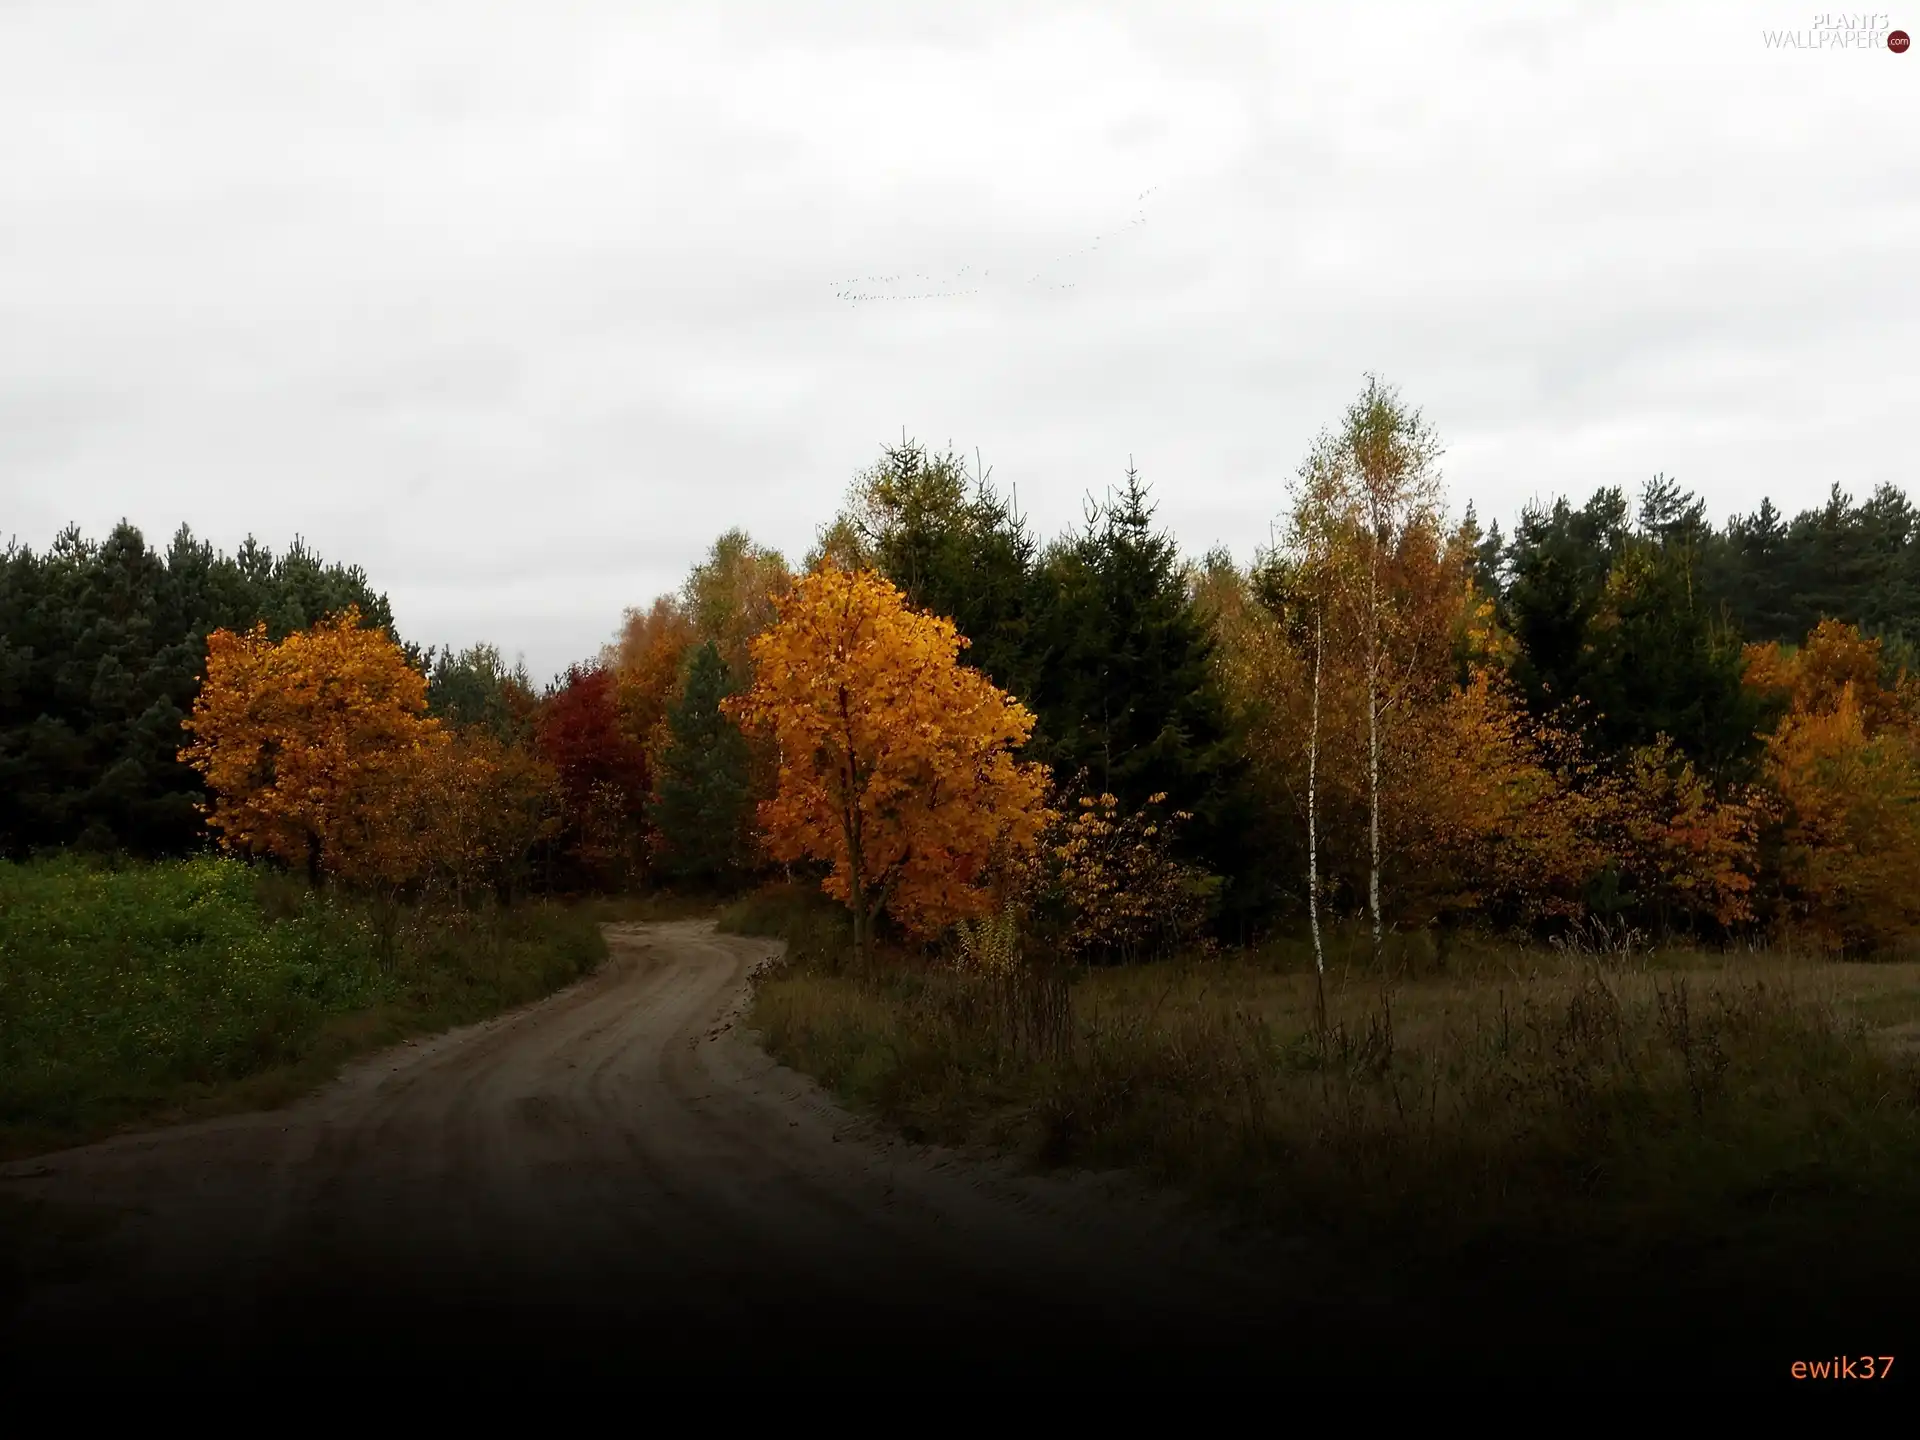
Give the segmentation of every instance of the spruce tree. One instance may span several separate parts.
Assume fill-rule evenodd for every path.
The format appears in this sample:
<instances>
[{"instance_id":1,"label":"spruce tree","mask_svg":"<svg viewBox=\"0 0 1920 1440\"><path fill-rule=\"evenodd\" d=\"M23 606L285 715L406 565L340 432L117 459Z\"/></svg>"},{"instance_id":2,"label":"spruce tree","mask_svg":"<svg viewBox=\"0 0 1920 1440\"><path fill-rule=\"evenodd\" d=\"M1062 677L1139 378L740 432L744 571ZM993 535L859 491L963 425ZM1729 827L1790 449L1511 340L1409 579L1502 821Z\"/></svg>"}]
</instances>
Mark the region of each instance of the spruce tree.
<instances>
[{"instance_id":1,"label":"spruce tree","mask_svg":"<svg viewBox=\"0 0 1920 1440\"><path fill-rule=\"evenodd\" d=\"M670 741L661 759L655 797L647 812L655 831L655 859L661 874L678 883L703 887L722 886L738 878L747 867L750 794L748 745L738 728L721 711L721 701L735 689L734 678L714 642L708 641L693 653L681 696L668 710Z\"/></svg>"},{"instance_id":2,"label":"spruce tree","mask_svg":"<svg viewBox=\"0 0 1920 1440\"><path fill-rule=\"evenodd\" d=\"M1179 848L1231 880L1247 865L1240 843L1245 819L1226 704L1212 665L1213 640L1195 605L1172 537L1154 528L1147 490L1130 466L1124 489L1106 505L1091 507L1084 532L1052 545L1037 568L1032 605L1033 632L1038 642L1033 705L1039 720L1039 752L1064 782L1084 774L1089 790L1114 794L1125 811L1139 808L1154 794L1165 793L1169 807L1194 814Z\"/></svg>"}]
</instances>

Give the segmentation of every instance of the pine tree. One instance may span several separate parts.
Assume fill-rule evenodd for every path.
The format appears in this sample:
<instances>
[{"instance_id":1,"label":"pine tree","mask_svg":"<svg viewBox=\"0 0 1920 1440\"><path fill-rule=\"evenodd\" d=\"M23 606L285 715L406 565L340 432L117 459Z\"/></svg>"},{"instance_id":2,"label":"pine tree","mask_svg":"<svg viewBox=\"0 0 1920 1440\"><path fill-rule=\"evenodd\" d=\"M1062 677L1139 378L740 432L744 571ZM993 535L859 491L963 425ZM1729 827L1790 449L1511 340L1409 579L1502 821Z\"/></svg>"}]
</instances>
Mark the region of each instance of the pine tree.
<instances>
[{"instance_id":1,"label":"pine tree","mask_svg":"<svg viewBox=\"0 0 1920 1440\"><path fill-rule=\"evenodd\" d=\"M430 652L426 660L429 712L454 728L478 726L505 744L520 742L530 738L537 698L523 662L509 667L497 647L482 642L457 653L448 648Z\"/></svg>"},{"instance_id":2,"label":"pine tree","mask_svg":"<svg viewBox=\"0 0 1920 1440\"><path fill-rule=\"evenodd\" d=\"M1597 611L1608 572L1627 539L1625 495L1616 488L1599 491L1578 511L1562 497L1548 509L1528 507L1522 514L1508 551L1504 609L1522 652L1515 673L1532 710L1549 717L1581 696L1581 670L1589 623Z\"/></svg>"},{"instance_id":3,"label":"pine tree","mask_svg":"<svg viewBox=\"0 0 1920 1440\"><path fill-rule=\"evenodd\" d=\"M1490 528L1483 530L1478 520L1475 506L1469 501L1461 523L1461 538L1474 555L1474 582L1485 596L1498 600L1502 594L1501 571L1505 546L1499 523L1495 521Z\"/></svg>"},{"instance_id":4,"label":"pine tree","mask_svg":"<svg viewBox=\"0 0 1920 1440\"><path fill-rule=\"evenodd\" d=\"M1690 554L1636 536L1610 570L1606 590L1589 623L1579 682L1580 694L1591 705L1590 732L1607 752L1618 754L1669 737L1699 770L1717 780L1745 779L1757 758L1763 711L1756 697L1744 687L1740 640L1711 614L1695 580Z\"/></svg>"},{"instance_id":5,"label":"pine tree","mask_svg":"<svg viewBox=\"0 0 1920 1440\"><path fill-rule=\"evenodd\" d=\"M1737 567L1741 545L1763 541L1764 531L1738 531L1723 545L1705 522L1703 504L1663 476L1645 487L1636 523L1629 525L1626 497L1618 488L1603 489L1577 512L1564 500L1524 513L1508 557L1510 575L1504 607L1522 651L1514 670L1532 709L1543 719L1561 718L1565 706L1603 753L1618 755L1667 735L1689 762L1719 780L1739 777L1755 763L1761 713L1741 682L1740 640L1707 580L1711 566Z\"/></svg>"},{"instance_id":6,"label":"pine tree","mask_svg":"<svg viewBox=\"0 0 1920 1440\"><path fill-rule=\"evenodd\" d=\"M0 854L69 843L149 855L180 853L199 844L204 833L197 805L207 794L198 776L177 759L182 724L199 687L209 633L222 628L244 630L265 619L275 640L355 604L370 623L391 629L391 612L384 597L372 594L362 571L324 564L299 542L281 562L250 539L234 557L219 556L182 526L164 555L150 549L138 528L122 521L102 542L89 541L70 526L42 553L11 544L0 558Z\"/></svg>"},{"instance_id":7,"label":"pine tree","mask_svg":"<svg viewBox=\"0 0 1920 1440\"><path fill-rule=\"evenodd\" d=\"M694 651L681 696L667 713L671 740L661 759L655 797L647 810L654 829L654 861L662 874L677 882L699 886L721 886L743 874L749 859L748 824L751 804L748 744L738 727L722 713L721 702L736 689L733 675L711 639Z\"/></svg>"},{"instance_id":8,"label":"pine tree","mask_svg":"<svg viewBox=\"0 0 1920 1440\"><path fill-rule=\"evenodd\" d=\"M881 462L855 482L846 512L822 541L843 564L869 565L884 574L916 608L952 620L969 642L964 663L985 673L997 685L1024 699L1032 693L1037 655L1031 638L1028 605L1037 548L1009 499L992 487L989 472L977 467L971 479L955 454L934 455L913 441L886 449Z\"/></svg>"},{"instance_id":9,"label":"pine tree","mask_svg":"<svg viewBox=\"0 0 1920 1440\"><path fill-rule=\"evenodd\" d=\"M1717 568L1708 577L1711 596L1746 638L1757 642L1783 641L1797 636L1786 574L1787 527L1771 500L1764 497L1758 509L1746 517L1731 517L1724 531Z\"/></svg>"}]
</instances>

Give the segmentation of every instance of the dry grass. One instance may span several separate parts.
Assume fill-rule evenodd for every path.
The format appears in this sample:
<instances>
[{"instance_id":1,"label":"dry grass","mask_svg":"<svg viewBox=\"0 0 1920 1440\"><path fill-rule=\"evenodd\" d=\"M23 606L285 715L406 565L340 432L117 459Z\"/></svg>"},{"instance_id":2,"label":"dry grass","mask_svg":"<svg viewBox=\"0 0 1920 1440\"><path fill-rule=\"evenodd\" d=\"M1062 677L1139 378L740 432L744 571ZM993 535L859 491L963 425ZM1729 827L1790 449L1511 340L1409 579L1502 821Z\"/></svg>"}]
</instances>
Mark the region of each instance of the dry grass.
<instances>
[{"instance_id":1,"label":"dry grass","mask_svg":"<svg viewBox=\"0 0 1920 1440\"><path fill-rule=\"evenodd\" d=\"M1392 952L1385 973L1370 973L1358 937L1342 937L1330 975L1328 1033L1315 1028L1314 982L1304 945L1035 979L1014 1002L928 958L902 956L864 976L835 972L814 953L763 981L754 1017L773 1052L920 1138L1017 1151L1039 1164L1140 1169L1263 1228L1312 1237L1346 1276L1441 1288L1484 1278L1492 1256L1507 1274L1552 1275L1556 1294L1684 1283L1719 1294L1802 1295L1881 1285L1916 1252L1912 1197L1920 1192L1920 1074L1911 1042L1920 1018L1920 963L1841 964L1783 953L1579 953L1462 941L1445 958L1417 940ZM1050 1033L1020 1029L1021 1006L1068 1007L1067 1022Z\"/></svg>"}]
</instances>

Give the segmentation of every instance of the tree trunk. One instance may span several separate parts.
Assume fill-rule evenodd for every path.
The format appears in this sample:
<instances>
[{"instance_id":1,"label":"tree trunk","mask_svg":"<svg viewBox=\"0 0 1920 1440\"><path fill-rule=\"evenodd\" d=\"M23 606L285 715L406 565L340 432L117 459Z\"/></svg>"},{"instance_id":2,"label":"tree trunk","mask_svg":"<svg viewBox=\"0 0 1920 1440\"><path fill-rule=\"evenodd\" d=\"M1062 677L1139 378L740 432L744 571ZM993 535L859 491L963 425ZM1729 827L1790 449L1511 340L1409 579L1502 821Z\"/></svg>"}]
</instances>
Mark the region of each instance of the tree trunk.
<instances>
[{"instance_id":1,"label":"tree trunk","mask_svg":"<svg viewBox=\"0 0 1920 1440\"><path fill-rule=\"evenodd\" d=\"M870 940L866 918L867 909L864 881L859 767L855 751L848 692L843 684L838 695L846 757L845 790L841 801L843 833L848 853L855 964L857 969L865 969L865 953Z\"/></svg>"},{"instance_id":2,"label":"tree trunk","mask_svg":"<svg viewBox=\"0 0 1920 1440\"><path fill-rule=\"evenodd\" d=\"M850 876L849 907L852 919L852 932L855 970L863 970L871 931L868 913L869 908L867 887L864 882L862 839L857 804L848 813L843 811L843 831L848 853Z\"/></svg>"},{"instance_id":3,"label":"tree trunk","mask_svg":"<svg viewBox=\"0 0 1920 1440\"><path fill-rule=\"evenodd\" d=\"M1310 924L1315 962L1317 1029L1324 1039L1327 1027L1324 952L1318 905L1319 878L1317 840L1317 770L1324 634L1324 613L1316 612L1314 667L1311 706L1307 815L1309 860L1308 889Z\"/></svg>"}]
</instances>

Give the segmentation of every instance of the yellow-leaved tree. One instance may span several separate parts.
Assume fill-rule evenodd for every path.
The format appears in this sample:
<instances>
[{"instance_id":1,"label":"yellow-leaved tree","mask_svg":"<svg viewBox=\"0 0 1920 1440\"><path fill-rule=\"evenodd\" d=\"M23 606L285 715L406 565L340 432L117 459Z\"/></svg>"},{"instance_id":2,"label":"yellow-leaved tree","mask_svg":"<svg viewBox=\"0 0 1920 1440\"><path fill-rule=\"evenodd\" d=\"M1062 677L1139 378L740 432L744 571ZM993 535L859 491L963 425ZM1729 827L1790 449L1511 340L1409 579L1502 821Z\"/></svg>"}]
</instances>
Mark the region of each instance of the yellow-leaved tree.
<instances>
[{"instance_id":1,"label":"yellow-leaved tree","mask_svg":"<svg viewBox=\"0 0 1920 1440\"><path fill-rule=\"evenodd\" d=\"M648 610L628 609L619 639L602 654L603 665L612 670L621 729L645 751L649 769L656 765L667 743L666 715L679 692L686 659L697 642L696 630L684 607L672 597L660 596Z\"/></svg>"},{"instance_id":2,"label":"yellow-leaved tree","mask_svg":"<svg viewBox=\"0 0 1920 1440\"><path fill-rule=\"evenodd\" d=\"M1747 649L1747 683L1786 704L1786 713L1768 739L1765 779L1776 800L1770 850L1782 921L1789 928L1830 947L1864 952L1891 946L1920 932L1920 801L1920 730L1913 684L1907 677L1891 687L1883 682L1881 643L1838 621L1823 621L1795 653L1770 644Z\"/></svg>"},{"instance_id":3,"label":"yellow-leaved tree","mask_svg":"<svg viewBox=\"0 0 1920 1440\"><path fill-rule=\"evenodd\" d=\"M410 821L418 776L432 750L447 743L446 732L427 715L426 681L382 629L362 628L358 611L353 608L274 644L261 624L244 635L221 629L209 637L205 676L186 726L192 737L179 756L203 774L213 797L207 820L227 848L272 856L306 869L312 881L331 875L358 883L399 883L416 877L427 862L425 838Z\"/></svg>"},{"instance_id":4,"label":"yellow-leaved tree","mask_svg":"<svg viewBox=\"0 0 1920 1440\"><path fill-rule=\"evenodd\" d=\"M1531 717L1499 664L1480 662L1444 699L1411 717L1405 729L1410 760L1401 766L1393 818L1394 849L1414 876L1400 885L1400 914L1423 923L1433 916L1450 920L1477 912L1496 922L1530 924L1579 914L1582 886L1607 860L1597 834L1605 805L1580 782L1591 774L1572 737Z\"/></svg>"},{"instance_id":5,"label":"yellow-leaved tree","mask_svg":"<svg viewBox=\"0 0 1920 1440\"><path fill-rule=\"evenodd\" d=\"M421 855L420 876L461 904L490 887L506 899L525 878L536 846L560 831L563 800L555 769L525 746L506 744L480 727L470 726L451 732L446 742L419 747L409 784L411 808L404 819L418 838Z\"/></svg>"},{"instance_id":6,"label":"yellow-leaved tree","mask_svg":"<svg viewBox=\"0 0 1920 1440\"><path fill-rule=\"evenodd\" d=\"M1173 858L1172 842L1176 826L1193 817L1185 811L1165 811L1166 794L1155 793L1138 812L1123 813L1116 795L1080 796L1056 814L1025 883L1028 894L1058 900L1065 911L1057 930L1059 948L1069 956L1105 955L1129 960L1173 949L1201 932L1219 880Z\"/></svg>"},{"instance_id":7,"label":"yellow-leaved tree","mask_svg":"<svg viewBox=\"0 0 1920 1440\"><path fill-rule=\"evenodd\" d=\"M1617 871L1663 929L1700 919L1731 930L1753 920L1752 895L1759 858L1759 834L1767 813L1764 795L1741 786L1718 794L1665 736L1653 744L1634 748L1610 784L1598 789L1606 804L1607 831Z\"/></svg>"},{"instance_id":8,"label":"yellow-leaved tree","mask_svg":"<svg viewBox=\"0 0 1920 1440\"><path fill-rule=\"evenodd\" d=\"M897 588L872 571L845 571L830 563L797 581L779 606L779 621L752 642L753 685L724 707L749 730L771 736L780 755L776 791L758 807L768 850L778 860L824 860L833 866L823 888L852 912L856 955L867 954L876 920L884 912L913 933L927 935L991 909L990 879L995 863L1030 853L1047 819L1045 767L1015 758L1034 722L1027 709L957 658L967 642L949 621L913 611Z\"/></svg>"}]
</instances>

